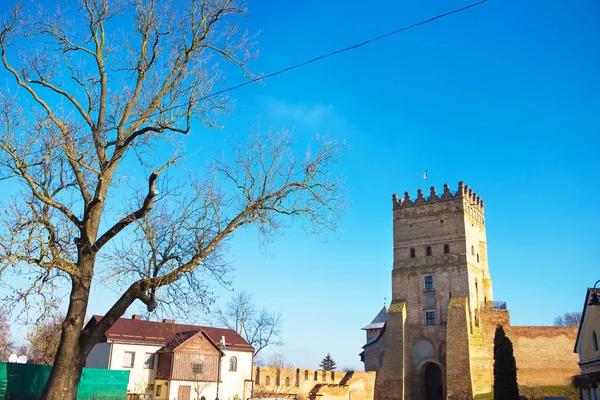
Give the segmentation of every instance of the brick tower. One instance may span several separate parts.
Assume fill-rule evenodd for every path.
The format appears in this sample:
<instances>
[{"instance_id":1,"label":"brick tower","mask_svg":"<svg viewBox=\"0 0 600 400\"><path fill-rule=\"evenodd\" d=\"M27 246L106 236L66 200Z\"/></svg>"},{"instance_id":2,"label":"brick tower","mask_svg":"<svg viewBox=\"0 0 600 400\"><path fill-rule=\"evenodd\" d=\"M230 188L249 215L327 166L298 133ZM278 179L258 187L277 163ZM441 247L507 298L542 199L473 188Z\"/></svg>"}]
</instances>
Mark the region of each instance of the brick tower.
<instances>
[{"instance_id":1,"label":"brick tower","mask_svg":"<svg viewBox=\"0 0 600 400\"><path fill-rule=\"evenodd\" d=\"M479 367L472 361L474 357L472 341L477 337L479 328L478 311L492 301L492 283L488 267L484 209L484 202L468 187L459 182L457 192L453 195L446 184L440 197L432 186L428 197L424 197L421 190L417 190L417 198L413 201L407 191L402 199L393 194L393 225L394 261L392 275L392 303L388 311L383 348L383 359L377 375L375 399L411 399L438 400L450 395L462 397L474 395L473 376L478 374ZM487 369L490 364L487 360L481 367Z\"/></svg>"}]
</instances>

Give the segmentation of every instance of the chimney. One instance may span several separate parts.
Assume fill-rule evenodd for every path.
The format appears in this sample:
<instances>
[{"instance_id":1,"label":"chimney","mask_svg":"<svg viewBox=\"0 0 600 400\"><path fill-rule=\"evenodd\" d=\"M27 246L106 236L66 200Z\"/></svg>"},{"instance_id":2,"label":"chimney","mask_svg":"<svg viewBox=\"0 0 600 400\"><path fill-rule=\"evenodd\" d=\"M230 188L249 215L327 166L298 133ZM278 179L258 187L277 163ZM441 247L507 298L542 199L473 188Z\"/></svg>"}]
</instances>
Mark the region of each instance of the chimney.
<instances>
[{"instance_id":1,"label":"chimney","mask_svg":"<svg viewBox=\"0 0 600 400\"><path fill-rule=\"evenodd\" d=\"M173 323L176 321L173 319L163 319L163 323Z\"/></svg>"},{"instance_id":2,"label":"chimney","mask_svg":"<svg viewBox=\"0 0 600 400\"><path fill-rule=\"evenodd\" d=\"M137 320L141 320L142 318L142 316L138 314L133 314L132 317L132 319Z\"/></svg>"}]
</instances>

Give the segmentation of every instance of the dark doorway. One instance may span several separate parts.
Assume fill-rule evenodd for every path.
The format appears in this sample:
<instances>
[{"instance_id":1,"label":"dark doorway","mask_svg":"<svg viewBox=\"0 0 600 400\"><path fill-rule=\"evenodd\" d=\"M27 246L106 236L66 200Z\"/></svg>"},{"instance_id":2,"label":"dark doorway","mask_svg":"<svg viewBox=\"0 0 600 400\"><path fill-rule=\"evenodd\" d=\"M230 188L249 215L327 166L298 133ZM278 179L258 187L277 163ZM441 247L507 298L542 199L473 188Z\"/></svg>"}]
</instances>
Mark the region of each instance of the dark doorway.
<instances>
[{"instance_id":1,"label":"dark doorway","mask_svg":"<svg viewBox=\"0 0 600 400\"><path fill-rule=\"evenodd\" d=\"M443 392L441 371L439 366L434 363L429 363L426 367L424 372L425 382L425 400L443 400Z\"/></svg>"}]
</instances>

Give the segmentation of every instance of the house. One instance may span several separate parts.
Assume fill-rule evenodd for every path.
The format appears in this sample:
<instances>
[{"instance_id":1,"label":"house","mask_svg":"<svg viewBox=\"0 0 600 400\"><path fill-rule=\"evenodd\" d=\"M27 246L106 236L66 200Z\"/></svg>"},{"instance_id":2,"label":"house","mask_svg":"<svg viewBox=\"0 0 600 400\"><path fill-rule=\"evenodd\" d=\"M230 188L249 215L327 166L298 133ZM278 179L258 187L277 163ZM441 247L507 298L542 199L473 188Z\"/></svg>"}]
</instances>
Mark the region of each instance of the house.
<instances>
[{"instance_id":1,"label":"house","mask_svg":"<svg viewBox=\"0 0 600 400\"><path fill-rule=\"evenodd\" d=\"M128 395L142 399L185 400L196 399L200 400L213 399L217 398L228 400L249 398L252 394L252 371L254 348L233 330L212 327L178 324L171 320L164 320L160 322L142 320L140 315L133 315L131 319L125 318L118 319L91 351L86 360L86 367L130 371ZM98 323L102 317L95 315L89 320L88 325Z\"/></svg>"},{"instance_id":2,"label":"house","mask_svg":"<svg viewBox=\"0 0 600 400\"><path fill-rule=\"evenodd\" d=\"M574 387L580 388L581 398L585 400L596 400L600 399L600 354L599 346L600 326L600 305L590 305L593 298L597 304L600 294L600 289L587 288L586 295L580 324L575 345L574 352L578 354L579 358L579 362L580 374L573 377L572 382Z\"/></svg>"}]
</instances>

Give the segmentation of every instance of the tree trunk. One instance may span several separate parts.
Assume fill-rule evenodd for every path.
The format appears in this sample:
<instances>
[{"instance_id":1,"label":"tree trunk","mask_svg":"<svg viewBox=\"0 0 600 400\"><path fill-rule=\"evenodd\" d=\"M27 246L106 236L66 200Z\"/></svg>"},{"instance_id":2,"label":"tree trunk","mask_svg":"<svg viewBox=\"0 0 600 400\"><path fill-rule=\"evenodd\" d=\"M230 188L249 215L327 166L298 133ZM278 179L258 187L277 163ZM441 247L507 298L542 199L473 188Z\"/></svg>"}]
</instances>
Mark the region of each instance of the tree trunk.
<instances>
[{"instance_id":1,"label":"tree trunk","mask_svg":"<svg viewBox=\"0 0 600 400\"><path fill-rule=\"evenodd\" d=\"M54 363L48 380L39 400L75 400L78 386L87 355L91 348L87 346L81 346L81 334L89 298L89 290L91 283L91 274L82 273L86 278L72 277L72 287L68 311L62 326L61 338ZM89 260L90 266L93 266L93 260ZM84 266L81 271L89 271Z\"/></svg>"}]
</instances>

